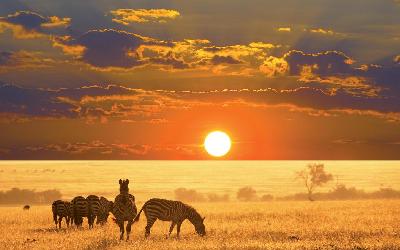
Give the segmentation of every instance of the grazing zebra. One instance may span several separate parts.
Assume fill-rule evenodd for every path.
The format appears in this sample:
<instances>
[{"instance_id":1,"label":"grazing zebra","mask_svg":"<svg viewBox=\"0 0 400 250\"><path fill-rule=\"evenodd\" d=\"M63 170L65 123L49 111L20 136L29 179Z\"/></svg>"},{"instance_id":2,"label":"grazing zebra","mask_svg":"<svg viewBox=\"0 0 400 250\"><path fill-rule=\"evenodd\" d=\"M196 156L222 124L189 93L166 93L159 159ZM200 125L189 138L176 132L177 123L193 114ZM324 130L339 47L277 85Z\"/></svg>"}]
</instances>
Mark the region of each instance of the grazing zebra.
<instances>
[{"instance_id":1,"label":"grazing zebra","mask_svg":"<svg viewBox=\"0 0 400 250\"><path fill-rule=\"evenodd\" d=\"M138 221L141 213L143 209L147 219L147 224L145 228L145 237L148 237L150 233L150 230L154 223L158 219L164 221L172 221L169 231L169 236L170 236L176 224L177 227L177 237L179 238L180 231L181 225L184 220L188 219L194 226L196 231L200 236L204 236L206 234L205 229L204 220L196 210L192 207L179 201L176 201L161 199L154 198L147 201L143 206L133 221Z\"/></svg>"},{"instance_id":2,"label":"grazing zebra","mask_svg":"<svg viewBox=\"0 0 400 250\"><path fill-rule=\"evenodd\" d=\"M106 223L110 212L112 212L113 206L113 202L108 200L104 197L100 197L100 206L99 211L97 215L97 219L96 224L104 224Z\"/></svg>"},{"instance_id":3,"label":"grazing zebra","mask_svg":"<svg viewBox=\"0 0 400 250\"><path fill-rule=\"evenodd\" d=\"M87 217L89 221L90 215L89 210L89 206L87 201L84 197L80 196L76 196L71 202L72 206L72 210L73 220L75 224L77 227L82 226L83 221L83 217Z\"/></svg>"},{"instance_id":4,"label":"grazing zebra","mask_svg":"<svg viewBox=\"0 0 400 250\"><path fill-rule=\"evenodd\" d=\"M94 221L99 212L100 208L100 200L98 196L94 195L89 195L86 199L88 203L89 209L89 214L90 216L88 218L89 228L93 228Z\"/></svg>"},{"instance_id":5,"label":"grazing zebra","mask_svg":"<svg viewBox=\"0 0 400 250\"><path fill-rule=\"evenodd\" d=\"M58 223L58 228L61 228L61 223L63 218L65 218L67 226L68 227L71 219L71 225L72 223L72 211L70 202L58 200L57 200L52 203L52 205L53 219L57 229L57 225Z\"/></svg>"},{"instance_id":6,"label":"grazing zebra","mask_svg":"<svg viewBox=\"0 0 400 250\"><path fill-rule=\"evenodd\" d=\"M127 236L126 240L129 240L129 235L131 230L131 226L133 222L133 220L137 214L137 209L135 203L135 199L133 195L129 194L129 186L128 188L129 181L128 179L124 180L119 179L120 189L120 194L115 197L114 205L112 211L112 212L115 217L114 221L119 225L120 231L120 240L124 239L123 238L124 232L124 221L128 221L126 228Z\"/></svg>"}]
</instances>

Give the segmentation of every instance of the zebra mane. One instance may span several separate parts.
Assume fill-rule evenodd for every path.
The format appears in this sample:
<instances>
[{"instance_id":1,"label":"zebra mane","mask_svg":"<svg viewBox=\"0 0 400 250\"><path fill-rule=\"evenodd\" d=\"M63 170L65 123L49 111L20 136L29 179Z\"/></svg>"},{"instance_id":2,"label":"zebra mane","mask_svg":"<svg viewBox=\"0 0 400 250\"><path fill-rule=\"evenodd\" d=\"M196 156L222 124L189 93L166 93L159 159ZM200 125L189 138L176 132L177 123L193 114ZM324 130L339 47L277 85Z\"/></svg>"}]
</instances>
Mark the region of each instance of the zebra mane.
<instances>
[{"instance_id":1,"label":"zebra mane","mask_svg":"<svg viewBox=\"0 0 400 250\"><path fill-rule=\"evenodd\" d=\"M185 204L189 212L189 213L193 215L192 219L197 220L202 220L202 218L198 211L193 207L189 205Z\"/></svg>"}]
</instances>

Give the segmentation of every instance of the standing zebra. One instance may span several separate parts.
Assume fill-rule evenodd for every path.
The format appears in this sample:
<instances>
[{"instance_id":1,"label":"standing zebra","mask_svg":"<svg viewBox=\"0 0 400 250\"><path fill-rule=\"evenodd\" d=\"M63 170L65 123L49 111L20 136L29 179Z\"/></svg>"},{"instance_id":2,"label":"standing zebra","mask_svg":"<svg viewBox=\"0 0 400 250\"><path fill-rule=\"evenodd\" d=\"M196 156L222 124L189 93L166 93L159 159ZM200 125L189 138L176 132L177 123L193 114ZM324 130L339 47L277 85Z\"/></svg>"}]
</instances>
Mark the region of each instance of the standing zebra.
<instances>
[{"instance_id":1,"label":"standing zebra","mask_svg":"<svg viewBox=\"0 0 400 250\"><path fill-rule=\"evenodd\" d=\"M112 212L113 206L113 202L108 200L104 197L100 197L100 204L99 211L97 215L97 219L96 224L104 224L106 223L110 212Z\"/></svg>"},{"instance_id":2,"label":"standing zebra","mask_svg":"<svg viewBox=\"0 0 400 250\"><path fill-rule=\"evenodd\" d=\"M93 228L94 221L99 212L100 208L100 200L98 196L94 195L89 195L86 199L88 203L89 209L89 214L90 216L88 218L89 228Z\"/></svg>"},{"instance_id":3,"label":"standing zebra","mask_svg":"<svg viewBox=\"0 0 400 250\"><path fill-rule=\"evenodd\" d=\"M179 238L180 231L181 225L184 220L188 219L194 226L196 231L200 236L204 236L206 234L205 229L204 220L196 210L192 207L179 201L176 201L161 199L154 198L147 201L143 206L133 221L138 221L141 213L143 209L147 219L147 224L145 228L145 237L148 237L150 233L150 230L154 223L158 219L164 221L172 221L169 232L169 236L170 236L176 224L177 227L177 237Z\"/></svg>"},{"instance_id":4,"label":"standing zebra","mask_svg":"<svg viewBox=\"0 0 400 250\"><path fill-rule=\"evenodd\" d=\"M120 189L120 194L115 197L114 205L112 211L112 212L115 217L114 221L119 225L120 231L120 240L124 239L123 238L124 232L124 221L128 221L126 228L127 235L126 240L129 240L129 235L131 230L131 226L133 222L133 220L137 214L137 208L135 204L135 199L133 195L129 194L129 186L128 188L129 181L128 179L124 180L119 179Z\"/></svg>"},{"instance_id":5,"label":"standing zebra","mask_svg":"<svg viewBox=\"0 0 400 250\"><path fill-rule=\"evenodd\" d=\"M76 196L71 202L72 206L72 210L73 220L75 224L77 227L82 226L83 221L83 217L87 217L89 221L90 215L89 210L89 206L87 201L84 197L80 196Z\"/></svg>"},{"instance_id":6,"label":"standing zebra","mask_svg":"<svg viewBox=\"0 0 400 250\"><path fill-rule=\"evenodd\" d=\"M53 219L57 229L57 225L58 223L58 228L61 228L61 223L63 218L65 217L66 223L68 228L71 219L71 225L72 223L72 211L70 202L58 200L57 200L52 203L52 205Z\"/></svg>"}]
</instances>

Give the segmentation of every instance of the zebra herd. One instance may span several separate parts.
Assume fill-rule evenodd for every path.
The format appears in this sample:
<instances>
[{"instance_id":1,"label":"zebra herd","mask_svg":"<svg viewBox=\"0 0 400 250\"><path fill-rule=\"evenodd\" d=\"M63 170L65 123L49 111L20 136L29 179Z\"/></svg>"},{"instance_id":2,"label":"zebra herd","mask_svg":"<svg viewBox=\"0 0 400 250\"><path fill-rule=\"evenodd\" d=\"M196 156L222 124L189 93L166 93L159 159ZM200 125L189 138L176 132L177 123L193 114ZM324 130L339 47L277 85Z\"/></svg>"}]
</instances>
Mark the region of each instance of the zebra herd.
<instances>
[{"instance_id":1,"label":"zebra herd","mask_svg":"<svg viewBox=\"0 0 400 250\"><path fill-rule=\"evenodd\" d=\"M181 225L186 218L195 228L196 233L203 237L206 234L204 222L204 218L192 207L179 201L175 201L155 198L151 199L144 203L138 214L135 202L135 197L129 193L129 179L123 180L119 179L120 193L115 197L114 202L108 200L104 197L99 197L95 195L90 195L86 198L79 196L73 198L71 202L59 200L53 202L52 206L53 218L56 227L61 228L62 219L65 218L67 226L74 224L78 227L82 226L84 216L88 219L89 228L93 228L95 219L97 224L105 224L111 212L114 216L113 220L120 227L120 240L122 240L125 232L124 224L127 220L126 231L126 240L128 240L132 224L138 221L143 210L147 220L147 224L145 228L145 237L150 236L150 230L157 219L164 221L172 221L168 235L169 237L176 225L177 229L177 236L179 237Z\"/></svg>"}]
</instances>

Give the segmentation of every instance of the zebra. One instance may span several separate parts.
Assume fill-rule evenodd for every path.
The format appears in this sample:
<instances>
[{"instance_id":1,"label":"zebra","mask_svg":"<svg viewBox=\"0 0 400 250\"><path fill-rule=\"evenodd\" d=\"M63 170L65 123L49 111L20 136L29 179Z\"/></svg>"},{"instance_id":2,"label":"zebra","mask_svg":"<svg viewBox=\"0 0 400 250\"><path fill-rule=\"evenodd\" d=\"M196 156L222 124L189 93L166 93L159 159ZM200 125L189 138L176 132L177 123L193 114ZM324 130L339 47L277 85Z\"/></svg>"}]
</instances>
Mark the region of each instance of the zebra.
<instances>
[{"instance_id":1,"label":"zebra","mask_svg":"<svg viewBox=\"0 0 400 250\"><path fill-rule=\"evenodd\" d=\"M71 202L72 206L72 210L73 220L75 224L77 227L82 226L83 221L83 217L87 217L89 221L90 215L88 202L84 197L80 196L76 196Z\"/></svg>"},{"instance_id":2,"label":"zebra","mask_svg":"<svg viewBox=\"0 0 400 250\"><path fill-rule=\"evenodd\" d=\"M108 200L104 197L100 197L100 204L99 211L97 215L97 219L96 224L104 224L106 223L110 212L112 211L113 207L113 202Z\"/></svg>"},{"instance_id":3,"label":"zebra","mask_svg":"<svg viewBox=\"0 0 400 250\"><path fill-rule=\"evenodd\" d=\"M88 218L89 228L93 228L94 221L95 219L98 215L100 208L100 200L98 196L94 195L89 195L86 199L88 203L89 209L89 214L90 216Z\"/></svg>"},{"instance_id":4,"label":"zebra","mask_svg":"<svg viewBox=\"0 0 400 250\"><path fill-rule=\"evenodd\" d=\"M72 224L72 214L71 203L66 201L58 200L57 200L52 203L52 205L53 219L57 229L57 225L58 223L58 228L61 228L61 223L63 218L65 217L65 218L67 226L68 228L71 220L71 226Z\"/></svg>"},{"instance_id":5,"label":"zebra","mask_svg":"<svg viewBox=\"0 0 400 250\"><path fill-rule=\"evenodd\" d=\"M150 234L150 230L153 225L157 219L164 221L172 221L169 231L168 237L170 236L175 226L177 226L177 235L178 239L179 237L181 225L186 218L194 225L196 233L202 236L206 235L205 227L204 223L205 217L202 218L198 212L192 207L186 204L179 201L168 200L164 199L152 198L145 203L133 221L138 222L141 213L143 209L147 219L147 224L145 228L145 237L148 237Z\"/></svg>"},{"instance_id":6,"label":"zebra","mask_svg":"<svg viewBox=\"0 0 400 250\"><path fill-rule=\"evenodd\" d=\"M127 235L126 239L128 242L132 224L133 220L137 214L137 208L135 204L135 197L129 193L129 186L128 188L129 181L128 179L124 180L119 179L120 190L120 194L115 197L114 205L113 206L112 213L115 217L114 221L117 223L120 229L120 240L124 239L123 238L124 232L124 221L128 221L126 228Z\"/></svg>"}]
</instances>

